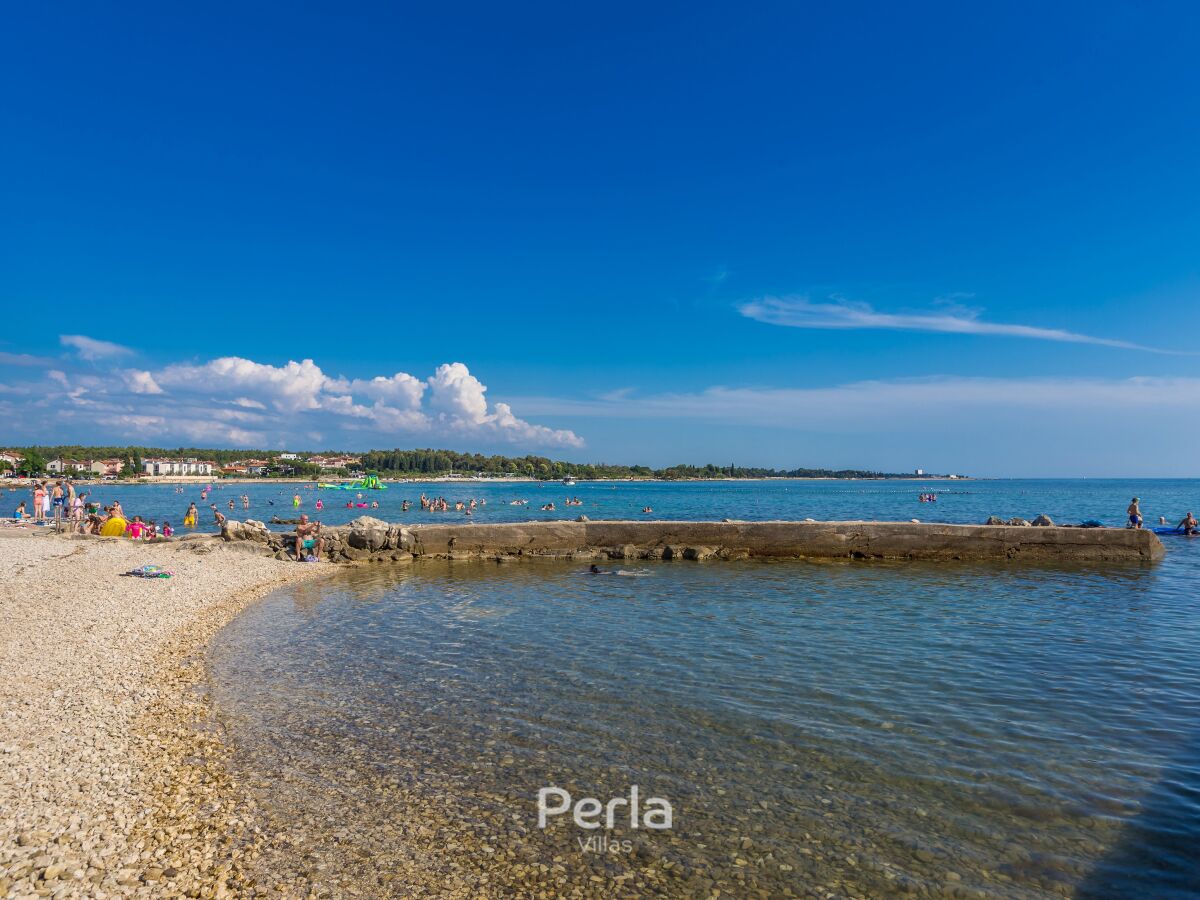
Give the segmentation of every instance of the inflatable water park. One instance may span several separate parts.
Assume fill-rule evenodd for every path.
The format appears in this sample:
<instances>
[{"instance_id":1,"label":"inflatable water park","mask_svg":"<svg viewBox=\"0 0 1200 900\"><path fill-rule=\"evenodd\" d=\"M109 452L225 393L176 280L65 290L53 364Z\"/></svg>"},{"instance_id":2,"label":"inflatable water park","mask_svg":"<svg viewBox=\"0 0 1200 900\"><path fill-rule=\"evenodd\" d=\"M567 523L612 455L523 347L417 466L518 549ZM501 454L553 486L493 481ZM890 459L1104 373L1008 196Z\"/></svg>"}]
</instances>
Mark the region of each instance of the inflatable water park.
<instances>
[{"instance_id":1,"label":"inflatable water park","mask_svg":"<svg viewBox=\"0 0 1200 900\"><path fill-rule=\"evenodd\" d=\"M339 484L325 483L319 483L317 487L321 489L344 490L386 490L387 486L383 484L377 475L368 475L352 483Z\"/></svg>"}]
</instances>

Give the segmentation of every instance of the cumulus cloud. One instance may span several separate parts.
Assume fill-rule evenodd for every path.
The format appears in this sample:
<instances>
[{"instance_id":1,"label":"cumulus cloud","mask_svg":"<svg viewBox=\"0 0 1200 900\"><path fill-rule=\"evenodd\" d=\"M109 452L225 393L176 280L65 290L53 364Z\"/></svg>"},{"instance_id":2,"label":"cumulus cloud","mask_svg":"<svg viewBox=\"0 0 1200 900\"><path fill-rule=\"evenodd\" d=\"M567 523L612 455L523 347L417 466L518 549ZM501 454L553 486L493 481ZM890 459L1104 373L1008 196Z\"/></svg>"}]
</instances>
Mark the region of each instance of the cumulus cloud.
<instances>
[{"instance_id":1,"label":"cumulus cloud","mask_svg":"<svg viewBox=\"0 0 1200 900\"><path fill-rule=\"evenodd\" d=\"M160 394L164 392L149 371L139 370L129 370L124 373L124 379L130 391L136 394Z\"/></svg>"},{"instance_id":2,"label":"cumulus cloud","mask_svg":"<svg viewBox=\"0 0 1200 900\"><path fill-rule=\"evenodd\" d=\"M158 379L162 385L185 390L198 384L216 391L233 394L256 394L280 412L291 413L320 408L319 396L327 379L319 367L310 358L300 362L290 361L285 365L278 367L238 357L222 357L201 365L174 365L163 370Z\"/></svg>"},{"instance_id":3,"label":"cumulus cloud","mask_svg":"<svg viewBox=\"0 0 1200 900\"><path fill-rule=\"evenodd\" d=\"M84 369L71 374L57 369L46 373L41 401L55 406L60 421L95 424L109 434L115 427L124 436L176 437L197 443L277 445L307 441L310 434L337 435L345 446L382 445L416 436L431 442L442 436L485 442L535 446L578 447L584 442L573 432L534 424L519 418L507 403L489 404L485 386L460 361L440 366L432 377L424 380L403 372L356 379L328 375L311 358L275 365L238 357L223 357L200 363L170 365L160 370L123 369L102 375Z\"/></svg>"},{"instance_id":4,"label":"cumulus cloud","mask_svg":"<svg viewBox=\"0 0 1200 900\"><path fill-rule=\"evenodd\" d=\"M74 349L77 355L84 360L95 361L111 359L133 354L131 349L118 344L81 335L60 335L60 342L62 346Z\"/></svg>"},{"instance_id":5,"label":"cumulus cloud","mask_svg":"<svg viewBox=\"0 0 1200 900\"><path fill-rule=\"evenodd\" d=\"M1171 354L1176 351L1158 349L1124 341L1092 336L1069 331L1017 324L995 323L982 320L978 310L955 307L915 314L888 313L877 311L868 304L833 298L826 302L815 302L804 296L777 297L767 296L740 305L738 309L743 316L768 324L790 327L814 329L883 329L1015 337L1072 343L1076 343Z\"/></svg>"},{"instance_id":6,"label":"cumulus cloud","mask_svg":"<svg viewBox=\"0 0 1200 900\"><path fill-rule=\"evenodd\" d=\"M431 407L445 417L462 422L482 423L487 417L486 387L472 375L464 364L458 362L439 366L429 381L431 389Z\"/></svg>"}]
</instances>

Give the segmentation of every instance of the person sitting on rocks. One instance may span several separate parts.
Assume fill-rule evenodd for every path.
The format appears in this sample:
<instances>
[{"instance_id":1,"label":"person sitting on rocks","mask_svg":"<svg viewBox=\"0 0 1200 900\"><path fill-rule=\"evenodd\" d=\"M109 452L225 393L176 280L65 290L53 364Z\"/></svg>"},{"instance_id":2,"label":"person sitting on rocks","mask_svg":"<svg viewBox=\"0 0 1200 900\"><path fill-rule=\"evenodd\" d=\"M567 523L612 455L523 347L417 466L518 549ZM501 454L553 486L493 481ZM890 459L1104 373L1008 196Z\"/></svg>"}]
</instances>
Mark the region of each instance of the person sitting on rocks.
<instances>
[{"instance_id":1,"label":"person sitting on rocks","mask_svg":"<svg viewBox=\"0 0 1200 900\"><path fill-rule=\"evenodd\" d=\"M320 558L323 550L323 538L320 533L321 522L310 522L307 514L302 514L296 528L295 549L297 561L315 561Z\"/></svg>"}]
</instances>

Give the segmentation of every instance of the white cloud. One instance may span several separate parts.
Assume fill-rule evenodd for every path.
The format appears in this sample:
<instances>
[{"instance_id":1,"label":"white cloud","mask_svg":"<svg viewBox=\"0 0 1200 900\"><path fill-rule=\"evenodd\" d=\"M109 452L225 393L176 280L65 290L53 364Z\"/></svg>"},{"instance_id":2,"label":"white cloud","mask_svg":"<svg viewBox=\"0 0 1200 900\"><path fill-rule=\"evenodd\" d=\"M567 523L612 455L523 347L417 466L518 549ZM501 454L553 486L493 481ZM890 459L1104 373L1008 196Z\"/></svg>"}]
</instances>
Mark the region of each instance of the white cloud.
<instances>
[{"instance_id":1,"label":"white cloud","mask_svg":"<svg viewBox=\"0 0 1200 900\"><path fill-rule=\"evenodd\" d=\"M439 366L430 380L430 407L437 413L439 421L457 430L489 434L506 440L555 446L582 447L584 442L571 431L551 429L526 422L516 417L507 403L496 403L494 412L489 413L486 397L486 386L471 374L464 364L456 362Z\"/></svg>"},{"instance_id":2,"label":"white cloud","mask_svg":"<svg viewBox=\"0 0 1200 900\"><path fill-rule=\"evenodd\" d=\"M115 343L96 339L81 335L60 335L60 343L64 346L74 349L79 357L85 360L94 361L116 358L133 354L131 349Z\"/></svg>"},{"instance_id":3,"label":"white cloud","mask_svg":"<svg viewBox=\"0 0 1200 900\"><path fill-rule=\"evenodd\" d=\"M738 308L743 316L768 324L809 329L883 329L1017 337L1071 343L1077 343L1169 354L1175 352L1140 345L1130 342L1091 336L1069 331L1016 324L995 323L979 320L979 311L954 306L940 311L914 314L885 313L877 311L867 304L832 297L829 302L814 302L806 297L779 297L767 296L742 304Z\"/></svg>"},{"instance_id":4,"label":"white cloud","mask_svg":"<svg viewBox=\"0 0 1200 900\"><path fill-rule=\"evenodd\" d=\"M426 386L424 382L407 373L399 372L389 377L379 376L367 380L357 379L350 381L338 379L330 384L329 390L342 390L351 395L362 396L406 409L414 409L420 406Z\"/></svg>"},{"instance_id":5,"label":"white cloud","mask_svg":"<svg viewBox=\"0 0 1200 900\"><path fill-rule=\"evenodd\" d=\"M482 423L487 417L486 387L472 375L464 364L456 362L439 366L429 381L431 392L430 404L433 409L450 418L465 422Z\"/></svg>"},{"instance_id":6,"label":"white cloud","mask_svg":"<svg viewBox=\"0 0 1200 900\"><path fill-rule=\"evenodd\" d=\"M811 430L835 429L878 433L891 426L912 424L919 427L981 420L996 412L1027 414L1036 412L1107 418L1153 410L1200 414L1200 377L1135 377L1123 379L1049 378L982 378L936 377L932 378L857 382L825 387L801 388L737 387L715 386L698 392L639 395L626 394L589 400L567 400L543 397L518 398L523 408L534 414L622 418L676 419L739 425L800 428Z\"/></svg>"},{"instance_id":7,"label":"white cloud","mask_svg":"<svg viewBox=\"0 0 1200 900\"><path fill-rule=\"evenodd\" d=\"M442 436L492 443L578 447L583 441L573 432L548 428L518 418L507 403L489 405L485 387L461 362L443 365L428 382L402 372L357 380L328 376L313 360L291 361L278 366L238 357L224 357L201 363L173 365L155 372L132 369L103 373L49 371L40 391L29 392L59 410L65 421L90 422L107 433L116 428L129 439L144 435L181 437L190 441L274 446L291 441L307 441L314 432L350 448L371 442L384 447L419 434L426 441ZM428 410L422 401L430 394Z\"/></svg>"},{"instance_id":8,"label":"white cloud","mask_svg":"<svg viewBox=\"0 0 1200 900\"><path fill-rule=\"evenodd\" d=\"M239 357L222 357L201 365L176 365L166 368L158 377L159 383L171 388L187 389L194 384L226 393L258 395L259 402L264 400L280 412L291 413L320 408L319 396L325 385L326 377L319 367L309 358L299 362L291 361L280 367L259 363Z\"/></svg>"},{"instance_id":9,"label":"white cloud","mask_svg":"<svg viewBox=\"0 0 1200 900\"><path fill-rule=\"evenodd\" d=\"M141 370L129 370L124 373L125 381L130 391L136 394L160 394L164 392L149 371Z\"/></svg>"},{"instance_id":10,"label":"white cloud","mask_svg":"<svg viewBox=\"0 0 1200 900\"><path fill-rule=\"evenodd\" d=\"M15 353L0 351L0 365L12 366L31 367L43 366L51 363L50 359L33 355L21 353Z\"/></svg>"}]
</instances>

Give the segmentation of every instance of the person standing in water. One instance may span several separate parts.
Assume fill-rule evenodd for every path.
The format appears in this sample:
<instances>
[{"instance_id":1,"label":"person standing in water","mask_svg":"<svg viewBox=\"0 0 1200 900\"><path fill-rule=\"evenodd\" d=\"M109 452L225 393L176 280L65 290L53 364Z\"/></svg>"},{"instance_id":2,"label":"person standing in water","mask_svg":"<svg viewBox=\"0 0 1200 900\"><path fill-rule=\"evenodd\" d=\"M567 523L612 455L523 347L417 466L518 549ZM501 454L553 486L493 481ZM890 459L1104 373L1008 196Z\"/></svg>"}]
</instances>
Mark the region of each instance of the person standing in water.
<instances>
[{"instance_id":1,"label":"person standing in water","mask_svg":"<svg viewBox=\"0 0 1200 900\"><path fill-rule=\"evenodd\" d=\"M1129 518L1129 527L1140 529L1143 524L1143 518L1140 509L1140 502L1138 497L1133 497L1127 511Z\"/></svg>"}]
</instances>

